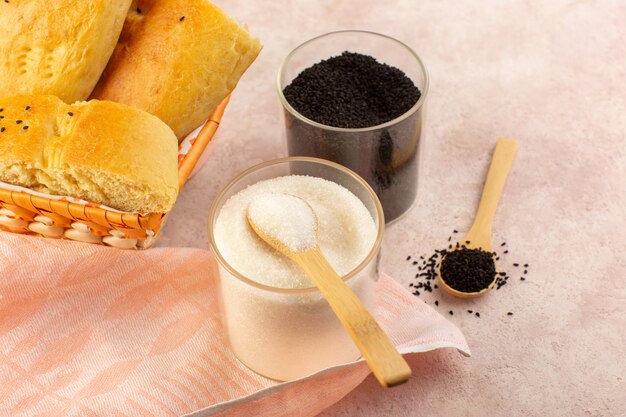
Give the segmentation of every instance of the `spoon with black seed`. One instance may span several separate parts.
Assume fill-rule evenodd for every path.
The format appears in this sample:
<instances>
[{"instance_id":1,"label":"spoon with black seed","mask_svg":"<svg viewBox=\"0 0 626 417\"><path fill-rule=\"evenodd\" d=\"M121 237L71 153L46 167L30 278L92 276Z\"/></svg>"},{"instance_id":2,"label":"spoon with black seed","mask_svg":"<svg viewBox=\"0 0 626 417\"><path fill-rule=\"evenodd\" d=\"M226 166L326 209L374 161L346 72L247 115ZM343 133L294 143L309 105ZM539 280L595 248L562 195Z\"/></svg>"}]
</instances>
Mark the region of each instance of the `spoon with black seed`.
<instances>
[{"instance_id":1,"label":"spoon with black seed","mask_svg":"<svg viewBox=\"0 0 626 417\"><path fill-rule=\"evenodd\" d=\"M518 141L511 139L499 139L496 144L479 205L474 221L469 231L464 238L445 254L440 264L439 271L439 282L446 291L458 297L467 298L482 296L492 289L496 281L497 273L491 239L493 222L501 195L518 147Z\"/></svg>"}]
</instances>

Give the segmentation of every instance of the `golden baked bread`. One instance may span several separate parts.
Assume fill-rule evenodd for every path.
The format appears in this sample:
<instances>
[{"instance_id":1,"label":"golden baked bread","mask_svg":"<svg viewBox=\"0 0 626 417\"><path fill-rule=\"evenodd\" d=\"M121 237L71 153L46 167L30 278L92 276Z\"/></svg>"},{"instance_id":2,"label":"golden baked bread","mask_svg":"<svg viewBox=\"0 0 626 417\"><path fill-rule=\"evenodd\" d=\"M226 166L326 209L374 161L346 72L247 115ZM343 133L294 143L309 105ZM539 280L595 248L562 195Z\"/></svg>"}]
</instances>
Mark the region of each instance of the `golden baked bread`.
<instances>
[{"instance_id":1,"label":"golden baked bread","mask_svg":"<svg viewBox=\"0 0 626 417\"><path fill-rule=\"evenodd\" d=\"M134 212L168 212L173 206L178 192L177 169L178 142L171 129L156 117L140 110L122 104L105 101L80 102L69 105L52 95L24 95L0 99L0 181L51 194L71 196L103 204L120 210Z\"/></svg>"},{"instance_id":2,"label":"golden baked bread","mask_svg":"<svg viewBox=\"0 0 626 417\"><path fill-rule=\"evenodd\" d=\"M92 94L92 98L111 100L139 108L157 116L173 129L179 139L203 123L211 112L234 88L242 75L261 50L261 44L236 22L207 0L139 0L131 7L116 49L96 88Z\"/></svg>"},{"instance_id":3,"label":"golden baked bread","mask_svg":"<svg viewBox=\"0 0 626 417\"><path fill-rule=\"evenodd\" d=\"M0 71L0 97L7 97L20 94L53 94L68 102L87 99L96 84L114 49L123 25L131 0L34 0L26 1L0 1L0 56L3 62Z\"/></svg>"}]
</instances>

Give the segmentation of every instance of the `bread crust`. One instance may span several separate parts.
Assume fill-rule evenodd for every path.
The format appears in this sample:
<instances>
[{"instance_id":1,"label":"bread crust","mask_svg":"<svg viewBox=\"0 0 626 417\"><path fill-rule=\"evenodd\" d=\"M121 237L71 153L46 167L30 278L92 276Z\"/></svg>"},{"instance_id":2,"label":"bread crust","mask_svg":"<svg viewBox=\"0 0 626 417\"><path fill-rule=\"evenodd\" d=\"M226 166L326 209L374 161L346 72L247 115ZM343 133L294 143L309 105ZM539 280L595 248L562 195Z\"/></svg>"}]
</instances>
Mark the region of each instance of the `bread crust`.
<instances>
[{"instance_id":1,"label":"bread crust","mask_svg":"<svg viewBox=\"0 0 626 417\"><path fill-rule=\"evenodd\" d=\"M114 49L132 0L32 0L0 2L0 56L3 61L0 72L0 97L7 97L20 94L48 94L55 95L67 102L87 99L97 82Z\"/></svg>"},{"instance_id":2,"label":"bread crust","mask_svg":"<svg viewBox=\"0 0 626 417\"><path fill-rule=\"evenodd\" d=\"M139 0L131 7L116 49L91 98L111 100L139 108L157 116L172 128L179 139L198 127L226 96L233 90L241 76L261 51L261 43L226 14L206 0Z\"/></svg>"}]
</instances>

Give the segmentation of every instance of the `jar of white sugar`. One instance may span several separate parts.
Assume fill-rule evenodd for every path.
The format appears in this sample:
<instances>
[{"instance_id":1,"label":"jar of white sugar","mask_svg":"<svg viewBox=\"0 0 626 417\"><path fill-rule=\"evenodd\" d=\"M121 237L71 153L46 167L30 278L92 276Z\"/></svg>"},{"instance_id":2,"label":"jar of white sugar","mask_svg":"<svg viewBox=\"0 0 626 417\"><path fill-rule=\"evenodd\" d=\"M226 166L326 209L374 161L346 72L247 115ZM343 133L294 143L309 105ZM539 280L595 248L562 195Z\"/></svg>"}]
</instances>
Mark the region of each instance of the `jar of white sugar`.
<instances>
[{"instance_id":1,"label":"jar of white sugar","mask_svg":"<svg viewBox=\"0 0 626 417\"><path fill-rule=\"evenodd\" d=\"M373 310L374 289L378 276L379 253L384 227L383 211L380 202L367 182L351 171L337 164L316 158L293 157L274 160L252 167L231 181L215 199L210 211L208 225L210 246L219 264L220 295L223 324L231 346L236 356L253 371L275 380L292 380L331 366L354 361L360 357L360 353L322 295L299 267L258 238L247 222L246 213L250 201L264 194L291 194L303 199L311 205L318 218L318 244L332 266L359 297L368 309Z\"/></svg>"}]
</instances>

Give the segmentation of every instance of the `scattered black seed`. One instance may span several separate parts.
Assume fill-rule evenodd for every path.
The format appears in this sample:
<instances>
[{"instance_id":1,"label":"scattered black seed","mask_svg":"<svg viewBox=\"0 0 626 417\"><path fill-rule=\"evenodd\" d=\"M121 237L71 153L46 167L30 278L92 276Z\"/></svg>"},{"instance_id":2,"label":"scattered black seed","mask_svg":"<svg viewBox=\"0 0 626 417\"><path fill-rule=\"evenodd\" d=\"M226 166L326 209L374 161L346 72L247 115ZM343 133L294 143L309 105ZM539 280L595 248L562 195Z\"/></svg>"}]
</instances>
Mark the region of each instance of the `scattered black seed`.
<instances>
[{"instance_id":1,"label":"scattered black seed","mask_svg":"<svg viewBox=\"0 0 626 417\"><path fill-rule=\"evenodd\" d=\"M505 246L506 244L506 242L504 242L499 246Z\"/></svg>"},{"instance_id":2,"label":"scattered black seed","mask_svg":"<svg viewBox=\"0 0 626 417\"><path fill-rule=\"evenodd\" d=\"M5 110L2 108L0 108L0 112L3 112Z\"/></svg>"},{"instance_id":3,"label":"scattered black seed","mask_svg":"<svg viewBox=\"0 0 626 417\"><path fill-rule=\"evenodd\" d=\"M4 119L4 116L2 115L0 115L0 119Z\"/></svg>"},{"instance_id":4,"label":"scattered black seed","mask_svg":"<svg viewBox=\"0 0 626 417\"><path fill-rule=\"evenodd\" d=\"M406 259L408 262L411 258L410 254L409 257L408 255Z\"/></svg>"},{"instance_id":5,"label":"scattered black seed","mask_svg":"<svg viewBox=\"0 0 626 417\"><path fill-rule=\"evenodd\" d=\"M493 282L496 275L494 260L490 252L486 252L478 249L469 249L466 248L453 251L449 253L442 259L441 270L442 279L452 288L462 292L477 292L486 288Z\"/></svg>"},{"instance_id":6,"label":"scattered black seed","mask_svg":"<svg viewBox=\"0 0 626 417\"><path fill-rule=\"evenodd\" d=\"M522 281L525 281L527 279L523 277L520 277L521 282Z\"/></svg>"},{"instance_id":7,"label":"scattered black seed","mask_svg":"<svg viewBox=\"0 0 626 417\"><path fill-rule=\"evenodd\" d=\"M474 312L471 310L467 310L468 313L471 314Z\"/></svg>"},{"instance_id":8,"label":"scattered black seed","mask_svg":"<svg viewBox=\"0 0 626 417\"><path fill-rule=\"evenodd\" d=\"M438 306L439 305L439 301L437 300L435 300L435 305Z\"/></svg>"},{"instance_id":9,"label":"scattered black seed","mask_svg":"<svg viewBox=\"0 0 626 417\"><path fill-rule=\"evenodd\" d=\"M506 276L506 273L504 272L499 272L498 274L501 276Z\"/></svg>"},{"instance_id":10,"label":"scattered black seed","mask_svg":"<svg viewBox=\"0 0 626 417\"><path fill-rule=\"evenodd\" d=\"M141 9L138 7L137 6L136 11L139 15L140 14L142 13Z\"/></svg>"},{"instance_id":11,"label":"scattered black seed","mask_svg":"<svg viewBox=\"0 0 626 417\"><path fill-rule=\"evenodd\" d=\"M512 316L514 314L512 312L508 312L507 314L508 316Z\"/></svg>"},{"instance_id":12,"label":"scattered black seed","mask_svg":"<svg viewBox=\"0 0 626 417\"><path fill-rule=\"evenodd\" d=\"M424 258L424 256L420 256L420 259L423 260Z\"/></svg>"},{"instance_id":13,"label":"scattered black seed","mask_svg":"<svg viewBox=\"0 0 626 417\"><path fill-rule=\"evenodd\" d=\"M73 112L68 112L67 114L71 117L74 115Z\"/></svg>"},{"instance_id":14,"label":"scattered black seed","mask_svg":"<svg viewBox=\"0 0 626 417\"><path fill-rule=\"evenodd\" d=\"M528 264L524 264L524 267L527 268L528 266Z\"/></svg>"},{"instance_id":15,"label":"scattered black seed","mask_svg":"<svg viewBox=\"0 0 626 417\"><path fill-rule=\"evenodd\" d=\"M448 243L449 242L451 241L451 237L452 237L451 235L448 239Z\"/></svg>"},{"instance_id":16,"label":"scattered black seed","mask_svg":"<svg viewBox=\"0 0 626 417\"><path fill-rule=\"evenodd\" d=\"M417 265L418 263L418 261L413 261L412 263L413 265Z\"/></svg>"},{"instance_id":17,"label":"scattered black seed","mask_svg":"<svg viewBox=\"0 0 626 417\"><path fill-rule=\"evenodd\" d=\"M435 283L434 288L436 288L437 290L438 286L437 283L436 285Z\"/></svg>"},{"instance_id":18,"label":"scattered black seed","mask_svg":"<svg viewBox=\"0 0 626 417\"><path fill-rule=\"evenodd\" d=\"M455 229L454 231L453 229L453 233L457 233L459 232Z\"/></svg>"},{"instance_id":19,"label":"scattered black seed","mask_svg":"<svg viewBox=\"0 0 626 417\"><path fill-rule=\"evenodd\" d=\"M519 263L513 263L514 268L515 267L518 267L519 265Z\"/></svg>"},{"instance_id":20,"label":"scattered black seed","mask_svg":"<svg viewBox=\"0 0 626 417\"><path fill-rule=\"evenodd\" d=\"M16 119L16 124L21 124L23 121L19 119L17 121Z\"/></svg>"},{"instance_id":21,"label":"scattered black seed","mask_svg":"<svg viewBox=\"0 0 626 417\"><path fill-rule=\"evenodd\" d=\"M29 126L27 125L26 124L23 128L23 130L28 130Z\"/></svg>"},{"instance_id":22,"label":"scattered black seed","mask_svg":"<svg viewBox=\"0 0 626 417\"><path fill-rule=\"evenodd\" d=\"M449 244L448 249L452 249L452 245L450 245Z\"/></svg>"},{"instance_id":23,"label":"scattered black seed","mask_svg":"<svg viewBox=\"0 0 626 417\"><path fill-rule=\"evenodd\" d=\"M181 22L185 19L185 16L181 16L179 19L180 23Z\"/></svg>"},{"instance_id":24,"label":"scattered black seed","mask_svg":"<svg viewBox=\"0 0 626 417\"><path fill-rule=\"evenodd\" d=\"M415 291L415 293L414 294L418 296L420 295L420 292L419 291Z\"/></svg>"},{"instance_id":25,"label":"scattered black seed","mask_svg":"<svg viewBox=\"0 0 626 417\"><path fill-rule=\"evenodd\" d=\"M506 250L502 253L507 254L508 252L508 250Z\"/></svg>"},{"instance_id":26,"label":"scattered black seed","mask_svg":"<svg viewBox=\"0 0 626 417\"><path fill-rule=\"evenodd\" d=\"M496 256L495 260L498 261L500 258Z\"/></svg>"},{"instance_id":27,"label":"scattered black seed","mask_svg":"<svg viewBox=\"0 0 626 417\"><path fill-rule=\"evenodd\" d=\"M31 106L26 106L25 109L25 111L27 111L31 109Z\"/></svg>"},{"instance_id":28,"label":"scattered black seed","mask_svg":"<svg viewBox=\"0 0 626 417\"><path fill-rule=\"evenodd\" d=\"M449 313L451 315L453 315L454 314L452 310L450 310Z\"/></svg>"},{"instance_id":29,"label":"scattered black seed","mask_svg":"<svg viewBox=\"0 0 626 417\"><path fill-rule=\"evenodd\" d=\"M5 127L1 127L0 130L0 132L3 132L7 129Z\"/></svg>"},{"instance_id":30,"label":"scattered black seed","mask_svg":"<svg viewBox=\"0 0 626 417\"><path fill-rule=\"evenodd\" d=\"M465 244L468 245L470 244L470 241L465 241Z\"/></svg>"},{"instance_id":31,"label":"scattered black seed","mask_svg":"<svg viewBox=\"0 0 626 417\"><path fill-rule=\"evenodd\" d=\"M480 317L480 313L478 312L476 312L475 315L476 317Z\"/></svg>"}]
</instances>

